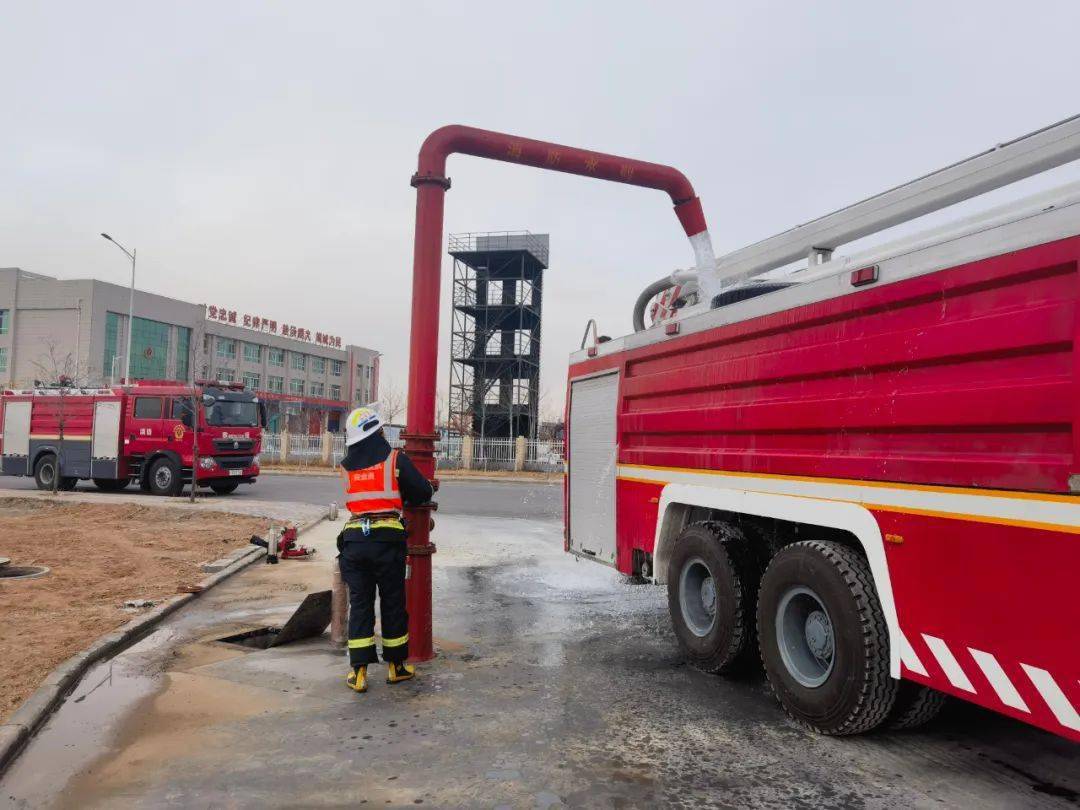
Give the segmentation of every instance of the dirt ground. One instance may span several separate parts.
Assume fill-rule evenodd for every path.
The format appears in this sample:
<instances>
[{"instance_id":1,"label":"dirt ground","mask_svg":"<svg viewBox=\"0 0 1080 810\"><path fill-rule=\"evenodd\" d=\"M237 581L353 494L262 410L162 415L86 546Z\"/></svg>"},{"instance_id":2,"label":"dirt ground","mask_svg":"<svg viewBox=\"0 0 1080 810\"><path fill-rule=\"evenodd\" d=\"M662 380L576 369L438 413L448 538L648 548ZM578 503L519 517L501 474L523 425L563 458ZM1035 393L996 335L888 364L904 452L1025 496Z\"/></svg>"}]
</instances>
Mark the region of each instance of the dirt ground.
<instances>
[{"instance_id":1,"label":"dirt ground","mask_svg":"<svg viewBox=\"0 0 1080 810\"><path fill-rule=\"evenodd\" d=\"M42 578L8 581L0 579L0 703L0 722L4 721L59 663L91 644L95 639L130 620L136 614L124 608L126 599L161 600L177 593L178 585L196 583L208 576L199 564L221 558L236 548L247 544L251 534L264 535L270 521L264 518L129 504L106 505L58 504L39 500L0 498L0 557L9 557L14 565L45 565L52 571Z\"/></svg>"}]
</instances>

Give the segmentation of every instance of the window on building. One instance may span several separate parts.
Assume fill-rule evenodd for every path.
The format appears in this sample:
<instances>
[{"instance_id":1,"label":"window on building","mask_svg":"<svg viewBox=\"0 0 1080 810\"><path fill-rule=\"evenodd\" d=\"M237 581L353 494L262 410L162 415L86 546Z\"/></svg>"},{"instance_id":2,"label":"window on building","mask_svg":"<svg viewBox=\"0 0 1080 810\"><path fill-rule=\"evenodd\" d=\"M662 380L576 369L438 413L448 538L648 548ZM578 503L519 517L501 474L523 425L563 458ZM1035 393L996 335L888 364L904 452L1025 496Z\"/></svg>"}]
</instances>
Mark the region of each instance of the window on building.
<instances>
[{"instance_id":1,"label":"window on building","mask_svg":"<svg viewBox=\"0 0 1080 810\"><path fill-rule=\"evenodd\" d=\"M243 345L243 358L245 362L252 363L261 363L261 351L262 347L258 345L245 342Z\"/></svg>"},{"instance_id":2,"label":"window on building","mask_svg":"<svg viewBox=\"0 0 1080 810\"><path fill-rule=\"evenodd\" d=\"M176 343L174 355L175 378L182 381L188 380L189 370L191 335L191 329L184 327L176 327Z\"/></svg>"},{"instance_id":3,"label":"window on building","mask_svg":"<svg viewBox=\"0 0 1080 810\"><path fill-rule=\"evenodd\" d=\"M501 385L497 380L489 387L485 393L483 403L489 405L497 405L500 403Z\"/></svg>"},{"instance_id":4,"label":"window on building","mask_svg":"<svg viewBox=\"0 0 1080 810\"><path fill-rule=\"evenodd\" d=\"M9 329L9 322L10 318L8 309L0 309L0 335L7 334Z\"/></svg>"},{"instance_id":5,"label":"window on building","mask_svg":"<svg viewBox=\"0 0 1080 810\"><path fill-rule=\"evenodd\" d=\"M289 393L302 396L304 393L304 380L300 379L289 379Z\"/></svg>"},{"instance_id":6,"label":"window on building","mask_svg":"<svg viewBox=\"0 0 1080 810\"><path fill-rule=\"evenodd\" d=\"M312 356L311 361L311 369L314 374L323 375L326 373L326 359L322 357Z\"/></svg>"},{"instance_id":7,"label":"window on building","mask_svg":"<svg viewBox=\"0 0 1080 810\"><path fill-rule=\"evenodd\" d=\"M340 401L341 399L341 394L342 390L340 385L331 385L329 389L329 399Z\"/></svg>"},{"instance_id":8,"label":"window on building","mask_svg":"<svg viewBox=\"0 0 1080 810\"><path fill-rule=\"evenodd\" d=\"M270 375L267 380L267 390L272 393L284 393L284 378L279 376L274 376Z\"/></svg>"},{"instance_id":9,"label":"window on building","mask_svg":"<svg viewBox=\"0 0 1080 810\"><path fill-rule=\"evenodd\" d=\"M294 370L298 370L302 371L306 369L306 361L307 357L305 354L293 352L291 355L291 368Z\"/></svg>"},{"instance_id":10,"label":"window on building","mask_svg":"<svg viewBox=\"0 0 1080 810\"><path fill-rule=\"evenodd\" d=\"M134 417L141 419L160 419L162 415L162 399L159 397L136 397L134 404Z\"/></svg>"},{"instance_id":11,"label":"window on building","mask_svg":"<svg viewBox=\"0 0 1080 810\"><path fill-rule=\"evenodd\" d=\"M268 350L268 361L271 366L284 367L285 363L285 350L271 347Z\"/></svg>"},{"instance_id":12,"label":"window on building","mask_svg":"<svg viewBox=\"0 0 1080 810\"><path fill-rule=\"evenodd\" d=\"M253 390L259 390L261 387L261 374L245 373L241 377L246 388Z\"/></svg>"},{"instance_id":13,"label":"window on building","mask_svg":"<svg viewBox=\"0 0 1080 810\"><path fill-rule=\"evenodd\" d=\"M331 360L331 372L333 376L340 377L343 373L344 361L338 360Z\"/></svg>"},{"instance_id":14,"label":"window on building","mask_svg":"<svg viewBox=\"0 0 1080 810\"><path fill-rule=\"evenodd\" d=\"M217 380L227 382L233 382L235 379L235 374L233 370L223 368L217 370L215 377Z\"/></svg>"},{"instance_id":15,"label":"window on building","mask_svg":"<svg viewBox=\"0 0 1080 810\"><path fill-rule=\"evenodd\" d=\"M7 347L0 347L0 372L6 372L8 368L8 364Z\"/></svg>"},{"instance_id":16,"label":"window on building","mask_svg":"<svg viewBox=\"0 0 1080 810\"><path fill-rule=\"evenodd\" d=\"M169 374L170 335L175 327L166 323L135 317L132 333L130 367L132 379L165 379ZM107 312L102 368L105 377L118 378L123 376L125 369L123 356L126 340L122 324L126 324L126 317L114 312ZM187 352L185 348L183 363L175 356L174 367L186 377L187 373ZM174 354L180 350L182 338L178 337ZM178 328L178 332L182 330L186 339L190 340L187 329Z\"/></svg>"},{"instance_id":17,"label":"window on building","mask_svg":"<svg viewBox=\"0 0 1080 810\"><path fill-rule=\"evenodd\" d=\"M235 360L236 356L236 340L228 339L218 337L216 345L216 356L220 359Z\"/></svg>"},{"instance_id":18,"label":"window on building","mask_svg":"<svg viewBox=\"0 0 1080 810\"><path fill-rule=\"evenodd\" d=\"M366 401L363 395L364 393L362 388L357 388L354 393L354 402L360 404L364 404Z\"/></svg>"},{"instance_id":19,"label":"window on building","mask_svg":"<svg viewBox=\"0 0 1080 810\"><path fill-rule=\"evenodd\" d=\"M132 331L131 362L131 378L136 379L163 379L167 377L170 335L172 328L171 324L135 317ZM120 369L121 375L124 369Z\"/></svg>"},{"instance_id":20,"label":"window on building","mask_svg":"<svg viewBox=\"0 0 1080 810\"><path fill-rule=\"evenodd\" d=\"M323 383L319 382L312 382L310 386L310 395L313 397L324 397L325 393L325 387Z\"/></svg>"}]
</instances>

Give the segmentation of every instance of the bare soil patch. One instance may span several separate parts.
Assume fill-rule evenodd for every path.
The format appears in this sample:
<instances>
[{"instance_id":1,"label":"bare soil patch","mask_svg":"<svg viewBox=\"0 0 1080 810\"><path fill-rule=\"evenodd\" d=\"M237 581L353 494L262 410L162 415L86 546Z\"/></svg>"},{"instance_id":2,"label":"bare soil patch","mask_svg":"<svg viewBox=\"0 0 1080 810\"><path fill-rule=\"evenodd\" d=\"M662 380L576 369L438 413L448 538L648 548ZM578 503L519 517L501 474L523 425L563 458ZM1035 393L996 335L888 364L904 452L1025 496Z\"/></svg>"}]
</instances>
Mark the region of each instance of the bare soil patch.
<instances>
[{"instance_id":1,"label":"bare soil patch","mask_svg":"<svg viewBox=\"0 0 1080 810\"><path fill-rule=\"evenodd\" d=\"M247 542L252 534L264 534L270 522L265 518L134 504L96 505L82 503L62 504L39 500L0 498L0 556L12 558L12 565L46 565L52 572L36 579L0 581L0 705L0 722L4 721L59 663L90 645L95 639L132 619L135 614L124 610L124 601L134 599L162 601L176 594L179 585L199 582L208 575L200 570L201 563L221 558Z\"/></svg>"}]
</instances>

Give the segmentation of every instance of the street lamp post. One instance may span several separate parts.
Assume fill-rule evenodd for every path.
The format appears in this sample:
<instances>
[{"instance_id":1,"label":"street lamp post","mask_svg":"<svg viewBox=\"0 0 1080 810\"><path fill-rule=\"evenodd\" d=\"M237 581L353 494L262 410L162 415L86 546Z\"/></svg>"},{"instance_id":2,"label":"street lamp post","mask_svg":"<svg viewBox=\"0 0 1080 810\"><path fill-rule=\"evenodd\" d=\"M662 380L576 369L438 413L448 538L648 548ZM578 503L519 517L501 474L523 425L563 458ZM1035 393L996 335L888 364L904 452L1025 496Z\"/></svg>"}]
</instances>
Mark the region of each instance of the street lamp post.
<instances>
[{"instance_id":1,"label":"street lamp post","mask_svg":"<svg viewBox=\"0 0 1080 810\"><path fill-rule=\"evenodd\" d=\"M106 233L100 233L102 237L111 242L124 252L131 259L131 282L129 296L129 308L127 330L124 383L130 386L130 371L133 329L134 322L133 317L135 282L136 253L134 249L130 252L119 243Z\"/></svg>"}]
</instances>

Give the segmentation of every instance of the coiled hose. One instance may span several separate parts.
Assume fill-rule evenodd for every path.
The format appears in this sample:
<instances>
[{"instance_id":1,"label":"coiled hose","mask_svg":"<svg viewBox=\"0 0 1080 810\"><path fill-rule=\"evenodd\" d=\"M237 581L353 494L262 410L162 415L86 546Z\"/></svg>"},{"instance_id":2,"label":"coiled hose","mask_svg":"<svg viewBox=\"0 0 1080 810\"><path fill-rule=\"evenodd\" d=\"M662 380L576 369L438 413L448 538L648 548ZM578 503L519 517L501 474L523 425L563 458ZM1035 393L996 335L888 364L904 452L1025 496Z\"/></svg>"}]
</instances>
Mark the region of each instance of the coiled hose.
<instances>
[{"instance_id":1,"label":"coiled hose","mask_svg":"<svg viewBox=\"0 0 1080 810\"><path fill-rule=\"evenodd\" d=\"M670 276L666 276L647 286L638 297L634 305L633 314L633 326L635 333L646 330L645 319L645 312L651 299L673 285Z\"/></svg>"}]
</instances>

